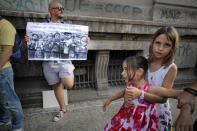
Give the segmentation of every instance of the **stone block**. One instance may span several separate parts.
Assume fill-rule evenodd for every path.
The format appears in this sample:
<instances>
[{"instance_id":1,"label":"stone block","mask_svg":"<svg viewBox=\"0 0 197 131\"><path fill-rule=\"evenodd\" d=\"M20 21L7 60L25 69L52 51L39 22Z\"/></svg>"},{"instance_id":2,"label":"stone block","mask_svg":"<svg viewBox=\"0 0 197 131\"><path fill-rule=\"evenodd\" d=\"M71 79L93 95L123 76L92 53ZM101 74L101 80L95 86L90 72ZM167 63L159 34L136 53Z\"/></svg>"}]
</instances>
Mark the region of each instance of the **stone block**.
<instances>
[{"instance_id":1,"label":"stone block","mask_svg":"<svg viewBox=\"0 0 197 131\"><path fill-rule=\"evenodd\" d=\"M153 14L153 21L168 22L166 23L173 24L197 24L197 12L196 8L182 7L183 6L173 5L157 4L154 5Z\"/></svg>"},{"instance_id":2,"label":"stone block","mask_svg":"<svg viewBox=\"0 0 197 131\"><path fill-rule=\"evenodd\" d=\"M152 6L152 0L143 0L139 1L135 0L124 0L124 2L123 2L120 0L115 0L117 1L111 0L78 0L80 1L74 0L65 0L63 4L63 5L65 8L65 14L73 15L78 16L89 16L98 17L115 18L119 18L137 20L151 20L151 14L150 14Z\"/></svg>"},{"instance_id":3,"label":"stone block","mask_svg":"<svg viewBox=\"0 0 197 131\"><path fill-rule=\"evenodd\" d=\"M26 0L1 0L1 1L0 5L1 9L5 10L14 11L19 11L20 14L20 11L29 12L35 12L39 13L48 12L48 0L28 0L30 1Z\"/></svg>"},{"instance_id":4,"label":"stone block","mask_svg":"<svg viewBox=\"0 0 197 131\"><path fill-rule=\"evenodd\" d=\"M169 4L173 5L182 6L186 6L197 7L197 1L195 0L156 0L153 2L157 3L166 4L170 5Z\"/></svg>"},{"instance_id":5,"label":"stone block","mask_svg":"<svg viewBox=\"0 0 197 131\"><path fill-rule=\"evenodd\" d=\"M50 91L42 91L43 101L43 108L54 108L59 107L59 105L57 101L53 90L48 90ZM65 104L68 105L68 100L67 91L68 90L64 89L64 96Z\"/></svg>"},{"instance_id":6,"label":"stone block","mask_svg":"<svg viewBox=\"0 0 197 131\"><path fill-rule=\"evenodd\" d=\"M175 58L175 63L177 64L178 68L194 68L195 64L197 57L196 59L197 54L196 49L197 51L197 44L195 42L187 41L181 41L179 44L179 45Z\"/></svg>"}]
</instances>

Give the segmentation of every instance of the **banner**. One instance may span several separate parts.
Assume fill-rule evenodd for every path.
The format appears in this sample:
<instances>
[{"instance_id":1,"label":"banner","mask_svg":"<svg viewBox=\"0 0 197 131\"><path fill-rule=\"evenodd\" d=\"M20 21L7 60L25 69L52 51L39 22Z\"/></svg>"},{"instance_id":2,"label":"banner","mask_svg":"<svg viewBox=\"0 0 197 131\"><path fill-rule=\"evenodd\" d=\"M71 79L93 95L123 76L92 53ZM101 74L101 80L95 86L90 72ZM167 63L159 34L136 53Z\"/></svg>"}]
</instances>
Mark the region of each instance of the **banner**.
<instances>
[{"instance_id":1,"label":"banner","mask_svg":"<svg viewBox=\"0 0 197 131\"><path fill-rule=\"evenodd\" d=\"M88 50L87 46L88 32L88 26L76 25L71 24L53 23L44 23L32 22L28 22L27 25L26 30L27 34L29 37L29 42L27 43L28 49L28 60L48 60L46 61L53 60L86 60L87 58L87 54Z\"/></svg>"}]
</instances>

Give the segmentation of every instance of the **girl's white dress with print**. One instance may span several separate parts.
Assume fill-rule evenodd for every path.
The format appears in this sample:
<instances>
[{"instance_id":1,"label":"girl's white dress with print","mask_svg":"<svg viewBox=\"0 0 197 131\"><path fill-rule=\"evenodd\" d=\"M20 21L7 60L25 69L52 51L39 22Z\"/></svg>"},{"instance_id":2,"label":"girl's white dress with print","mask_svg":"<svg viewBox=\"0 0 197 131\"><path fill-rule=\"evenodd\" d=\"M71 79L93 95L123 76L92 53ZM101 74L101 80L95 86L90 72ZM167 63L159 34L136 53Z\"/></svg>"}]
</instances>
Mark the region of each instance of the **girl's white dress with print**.
<instances>
[{"instance_id":1,"label":"girl's white dress with print","mask_svg":"<svg viewBox=\"0 0 197 131\"><path fill-rule=\"evenodd\" d=\"M168 131L170 127L171 128L172 124L171 126L172 118L170 108L169 102L167 99L167 102L163 104L156 104L157 115L158 121L158 126L160 130L161 128L161 131ZM169 70L174 64L173 62L172 64L165 68L164 67L163 65L161 68L154 72L150 72L149 68L148 70L147 77L147 80L151 85L156 86L162 86L163 81L166 75Z\"/></svg>"}]
</instances>

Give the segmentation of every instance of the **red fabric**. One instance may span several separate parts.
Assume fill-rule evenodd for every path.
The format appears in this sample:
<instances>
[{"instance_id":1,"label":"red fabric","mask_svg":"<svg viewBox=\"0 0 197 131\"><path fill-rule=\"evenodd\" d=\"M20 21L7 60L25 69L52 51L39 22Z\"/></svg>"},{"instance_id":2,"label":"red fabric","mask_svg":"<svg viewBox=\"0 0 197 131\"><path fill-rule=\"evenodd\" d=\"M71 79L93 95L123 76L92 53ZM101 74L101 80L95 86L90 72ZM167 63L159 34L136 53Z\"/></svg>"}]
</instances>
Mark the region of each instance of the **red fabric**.
<instances>
[{"instance_id":1,"label":"red fabric","mask_svg":"<svg viewBox=\"0 0 197 131\"><path fill-rule=\"evenodd\" d=\"M146 101L141 99L138 99L133 101L135 105L128 108L126 108L124 104L122 106L118 113L114 116L110 122L105 126L104 131L157 131L157 118L156 113L155 104L152 104ZM138 89L146 91L149 86L152 86L148 83L141 87L138 87ZM129 83L128 86L131 86L132 84L133 83Z\"/></svg>"}]
</instances>

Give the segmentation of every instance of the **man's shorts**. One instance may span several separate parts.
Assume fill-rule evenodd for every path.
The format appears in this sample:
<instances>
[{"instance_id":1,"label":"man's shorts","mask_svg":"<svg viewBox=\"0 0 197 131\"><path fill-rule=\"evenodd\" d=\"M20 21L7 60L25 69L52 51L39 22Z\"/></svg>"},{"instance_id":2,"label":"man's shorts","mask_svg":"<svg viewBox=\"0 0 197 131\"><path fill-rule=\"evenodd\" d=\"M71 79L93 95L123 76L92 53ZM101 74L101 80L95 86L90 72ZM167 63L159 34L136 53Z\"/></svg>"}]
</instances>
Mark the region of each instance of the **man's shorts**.
<instances>
[{"instance_id":1,"label":"man's shorts","mask_svg":"<svg viewBox=\"0 0 197 131\"><path fill-rule=\"evenodd\" d=\"M48 62L43 62L42 67L43 65L43 71L46 79L49 85L53 85L57 84L60 80L62 78L67 78L74 77L74 73L73 72L75 68L71 61L61 61L60 63L56 62L57 63L53 62L54 63L50 62L46 61Z\"/></svg>"}]
</instances>

